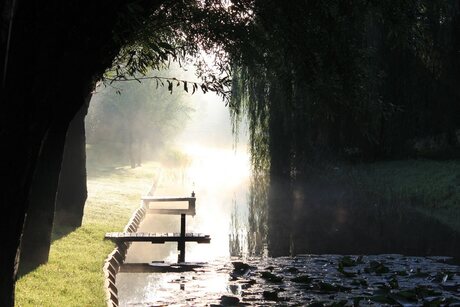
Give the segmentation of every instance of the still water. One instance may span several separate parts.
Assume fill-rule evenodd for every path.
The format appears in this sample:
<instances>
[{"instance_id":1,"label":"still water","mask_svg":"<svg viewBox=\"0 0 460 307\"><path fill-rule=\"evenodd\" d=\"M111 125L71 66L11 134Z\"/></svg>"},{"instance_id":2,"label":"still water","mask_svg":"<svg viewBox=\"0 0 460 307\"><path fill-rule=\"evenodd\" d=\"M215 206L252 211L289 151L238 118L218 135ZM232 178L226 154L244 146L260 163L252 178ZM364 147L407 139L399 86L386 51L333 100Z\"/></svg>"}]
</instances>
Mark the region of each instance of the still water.
<instances>
[{"instance_id":1,"label":"still water","mask_svg":"<svg viewBox=\"0 0 460 307\"><path fill-rule=\"evenodd\" d=\"M230 255L229 236L244 236L248 230L244 223L247 219L247 200L250 175L249 157L245 143L245 134L241 132L238 142L234 140L228 110L221 101L205 98L195 103L197 110L184 131L175 141L175 147L187 157L187 163L179 167L163 166L155 192L155 196L189 196L193 190L197 196L195 217L187 216L187 232L208 233L211 237L211 244L186 243L186 262L228 262ZM156 300L165 301L165 297L176 295L172 290L177 285L167 282L171 279L180 279L179 275L171 273L118 273L117 283L121 305L132 305L149 306ZM135 243L129 248L126 263L148 263L152 261L177 262L177 243L169 243L162 245L154 245L147 243ZM147 215L137 231L150 232L179 232L181 218L174 216ZM226 276L217 274L211 278L207 278L206 291L226 291ZM231 219L237 215L238 219Z\"/></svg>"},{"instance_id":2,"label":"still water","mask_svg":"<svg viewBox=\"0 0 460 307\"><path fill-rule=\"evenodd\" d=\"M183 134L176 139L176 146L187 158L187 162L179 167L163 166L155 192L155 196L189 196L193 190L196 194L196 216L187 218L187 232L205 233L211 236L211 244L186 243L186 261L199 264L186 270L173 267L166 273L151 272L137 273L120 272L117 276L120 306L199 306L220 305L229 306L246 305L265 306L270 305L303 306L353 306L381 305L420 306L426 304L436 306L460 304L460 269L445 258L416 257L416 255L442 255L445 250L450 256L458 250L458 238L434 222L425 219L413 212L397 210L382 211L377 209L346 204L341 201L317 199L296 216L297 225L289 225L289 218L279 225L270 225L272 229L284 229L289 226L292 231L288 234L289 250L282 251L285 255L291 252L296 256L269 258L262 247L258 256L247 254L256 228L247 222L257 220L259 211L249 210L250 162L244 133L240 134L239 143L235 148L227 109L218 101L204 99L196 104L200 117L193 117ZM154 261L177 262L177 243L155 245L147 243L133 243L128 252L126 263L149 263ZM179 217L148 215L140 225L140 232L179 232ZM378 255L344 257L327 253ZM412 257L387 253L401 253L413 255Z\"/></svg>"}]
</instances>

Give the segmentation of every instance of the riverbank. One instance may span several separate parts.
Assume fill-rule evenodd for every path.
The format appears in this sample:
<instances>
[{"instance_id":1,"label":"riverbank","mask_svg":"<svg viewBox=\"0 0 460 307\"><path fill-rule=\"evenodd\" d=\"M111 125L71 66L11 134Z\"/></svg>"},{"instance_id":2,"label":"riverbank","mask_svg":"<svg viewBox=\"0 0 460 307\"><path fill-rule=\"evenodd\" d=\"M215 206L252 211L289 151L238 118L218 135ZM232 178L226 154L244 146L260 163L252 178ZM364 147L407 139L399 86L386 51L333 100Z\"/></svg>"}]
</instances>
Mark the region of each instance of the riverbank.
<instances>
[{"instance_id":1,"label":"riverbank","mask_svg":"<svg viewBox=\"0 0 460 307\"><path fill-rule=\"evenodd\" d=\"M402 160L398 161L387 161L354 165L345 167L343 172L347 181L352 183L355 189L364 193L378 202L403 204L412 206L425 215L434 218L445 225L460 233L460 160L449 160L445 161L431 160Z\"/></svg>"},{"instance_id":2,"label":"riverbank","mask_svg":"<svg viewBox=\"0 0 460 307\"><path fill-rule=\"evenodd\" d=\"M19 279L17 283L16 294L16 306L105 306L105 300L103 285L104 280L102 269L104 260L113 248L113 243L103 240L104 234L111 231L119 231L123 229L133 212L139 205L141 195L146 193L150 187L153 179L158 171L158 164L152 163L145 163L142 167L134 169L127 167L101 167L93 166L88 168L88 197L82 226L69 234L62 236L66 229L55 229L53 235L54 240L51 247L49 262Z\"/></svg>"},{"instance_id":3,"label":"riverbank","mask_svg":"<svg viewBox=\"0 0 460 307\"><path fill-rule=\"evenodd\" d=\"M297 188L291 217L281 215L288 210L280 211L276 218L271 215L269 248L271 255L277 256L302 253L325 254L331 253L346 254L377 254L396 253L418 256L451 256L460 260L460 183L460 161L407 160L405 161L389 161L370 163L333 165L311 177L315 179ZM285 222L288 217L292 220L288 228ZM280 209L284 205L281 198Z\"/></svg>"}]
</instances>

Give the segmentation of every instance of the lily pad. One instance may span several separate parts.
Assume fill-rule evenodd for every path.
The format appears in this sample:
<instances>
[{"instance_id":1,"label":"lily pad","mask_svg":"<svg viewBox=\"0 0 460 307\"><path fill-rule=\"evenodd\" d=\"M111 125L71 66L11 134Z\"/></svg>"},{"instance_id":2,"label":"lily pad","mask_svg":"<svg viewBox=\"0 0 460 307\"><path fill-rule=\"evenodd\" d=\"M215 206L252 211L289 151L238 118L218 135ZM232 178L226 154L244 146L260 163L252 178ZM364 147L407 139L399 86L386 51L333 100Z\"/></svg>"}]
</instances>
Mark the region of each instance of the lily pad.
<instances>
[{"instance_id":1,"label":"lily pad","mask_svg":"<svg viewBox=\"0 0 460 307\"><path fill-rule=\"evenodd\" d=\"M364 269L366 273L374 273L379 275L383 274L388 273L390 272L389 268L382 263L384 262L375 261L371 261L369 265L369 267L367 267Z\"/></svg>"},{"instance_id":2,"label":"lily pad","mask_svg":"<svg viewBox=\"0 0 460 307\"><path fill-rule=\"evenodd\" d=\"M278 292L276 291L263 291L263 298L266 300L277 301L279 299L278 294Z\"/></svg>"},{"instance_id":3,"label":"lily pad","mask_svg":"<svg viewBox=\"0 0 460 307\"><path fill-rule=\"evenodd\" d=\"M221 305L226 306L234 306L240 303L238 302L240 301L238 297L223 295L220 300L221 301Z\"/></svg>"},{"instance_id":4,"label":"lily pad","mask_svg":"<svg viewBox=\"0 0 460 307\"><path fill-rule=\"evenodd\" d=\"M300 283L309 284L312 280L312 278L310 276L306 275L300 275L302 276L298 276L290 280L293 282L298 283Z\"/></svg>"},{"instance_id":5,"label":"lily pad","mask_svg":"<svg viewBox=\"0 0 460 307\"><path fill-rule=\"evenodd\" d=\"M267 271L263 271L262 273L261 271L261 277L266 280L270 282L272 282L277 283L282 282L283 278L272 273Z\"/></svg>"}]
</instances>

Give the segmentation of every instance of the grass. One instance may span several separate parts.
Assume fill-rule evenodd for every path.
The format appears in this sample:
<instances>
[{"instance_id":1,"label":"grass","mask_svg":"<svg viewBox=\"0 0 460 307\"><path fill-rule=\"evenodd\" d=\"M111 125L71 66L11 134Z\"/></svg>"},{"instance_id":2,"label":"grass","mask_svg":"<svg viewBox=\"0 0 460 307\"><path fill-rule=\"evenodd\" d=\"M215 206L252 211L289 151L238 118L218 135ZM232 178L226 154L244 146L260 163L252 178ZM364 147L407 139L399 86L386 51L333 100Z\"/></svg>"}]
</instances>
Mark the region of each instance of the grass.
<instances>
[{"instance_id":1,"label":"grass","mask_svg":"<svg viewBox=\"0 0 460 307\"><path fill-rule=\"evenodd\" d=\"M124 227L132 213L139 204L139 197L149 189L157 170L157 164L149 163L140 168L89 167L88 182L89 197L86 205L83 226L62 238L58 234L64 230L56 229L56 239L52 244L49 262L21 278L17 284L17 306L105 306L102 269L103 262L107 255L113 248L113 244L103 240L104 232L119 231ZM405 160L407 161L390 161L371 163L342 167L329 174L353 183L356 188L377 200L396 203L408 203L416 207L425 214L432 216L454 229L460 232L460 161Z\"/></svg>"},{"instance_id":2,"label":"grass","mask_svg":"<svg viewBox=\"0 0 460 307\"><path fill-rule=\"evenodd\" d=\"M148 191L152 183L157 170L157 165L153 163L147 163L140 168L132 169L128 167L115 168L111 167L89 167L88 180L88 198L85 208L83 226L63 237L59 234L66 231L62 229L54 229L56 239L52 244L48 263L40 267L19 279L16 287L16 306L23 306L106 306L103 288L103 277L102 268L104 260L114 247L111 242L103 240L105 232L122 230L133 212L140 204L140 196Z\"/></svg>"},{"instance_id":3,"label":"grass","mask_svg":"<svg viewBox=\"0 0 460 307\"><path fill-rule=\"evenodd\" d=\"M346 169L347 177L357 189L373 197L379 201L390 203L402 203L412 205L421 212L437 219L460 233L460 160L437 161L433 160L404 160L402 161L386 161L354 165Z\"/></svg>"}]
</instances>

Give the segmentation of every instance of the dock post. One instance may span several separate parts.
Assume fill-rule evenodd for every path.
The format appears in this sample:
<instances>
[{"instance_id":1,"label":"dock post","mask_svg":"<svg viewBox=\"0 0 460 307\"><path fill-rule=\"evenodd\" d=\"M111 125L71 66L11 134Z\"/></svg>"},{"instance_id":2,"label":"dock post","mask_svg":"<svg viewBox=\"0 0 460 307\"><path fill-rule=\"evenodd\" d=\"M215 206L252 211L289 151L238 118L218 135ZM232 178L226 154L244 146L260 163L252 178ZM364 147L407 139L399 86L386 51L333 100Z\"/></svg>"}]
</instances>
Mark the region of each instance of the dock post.
<instances>
[{"instance_id":1,"label":"dock post","mask_svg":"<svg viewBox=\"0 0 460 307\"><path fill-rule=\"evenodd\" d=\"M178 258L178 262L185 262L185 243L186 223L186 214L181 214L181 227L180 238L181 238L178 242L178 247L179 253Z\"/></svg>"}]
</instances>

